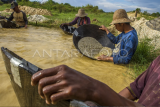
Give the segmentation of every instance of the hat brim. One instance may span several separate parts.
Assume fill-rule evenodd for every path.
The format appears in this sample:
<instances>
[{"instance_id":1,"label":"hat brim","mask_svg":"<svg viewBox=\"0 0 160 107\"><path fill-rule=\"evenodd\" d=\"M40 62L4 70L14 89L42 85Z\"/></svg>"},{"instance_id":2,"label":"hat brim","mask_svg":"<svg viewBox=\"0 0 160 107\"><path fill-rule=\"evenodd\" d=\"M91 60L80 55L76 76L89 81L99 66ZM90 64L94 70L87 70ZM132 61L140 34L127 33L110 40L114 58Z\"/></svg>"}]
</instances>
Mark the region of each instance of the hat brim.
<instances>
[{"instance_id":1,"label":"hat brim","mask_svg":"<svg viewBox=\"0 0 160 107\"><path fill-rule=\"evenodd\" d=\"M11 9L14 9L15 7L16 6L11 6L10 10Z\"/></svg>"},{"instance_id":2,"label":"hat brim","mask_svg":"<svg viewBox=\"0 0 160 107\"><path fill-rule=\"evenodd\" d=\"M123 18L125 19L118 19L111 22L110 25L116 24L119 23L130 23L134 21L132 21L128 18Z\"/></svg>"},{"instance_id":3,"label":"hat brim","mask_svg":"<svg viewBox=\"0 0 160 107\"><path fill-rule=\"evenodd\" d=\"M88 15L89 14L85 14L81 15L77 14L75 15L79 17L84 17Z\"/></svg>"}]
</instances>

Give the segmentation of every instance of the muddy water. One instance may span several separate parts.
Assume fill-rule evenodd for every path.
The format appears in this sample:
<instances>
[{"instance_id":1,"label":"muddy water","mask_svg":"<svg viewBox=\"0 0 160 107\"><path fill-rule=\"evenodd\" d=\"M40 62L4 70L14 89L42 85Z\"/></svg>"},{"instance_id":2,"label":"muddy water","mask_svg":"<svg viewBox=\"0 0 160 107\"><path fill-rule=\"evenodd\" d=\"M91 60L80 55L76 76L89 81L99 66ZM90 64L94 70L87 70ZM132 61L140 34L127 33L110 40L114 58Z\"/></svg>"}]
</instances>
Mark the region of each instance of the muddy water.
<instances>
[{"instance_id":1,"label":"muddy water","mask_svg":"<svg viewBox=\"0 0 160 107\"><path fill-rule=\"evenodd\" d=\"M129 77L125 76L125 71L126 73L127 69L125 66L115 65L113 63L96 61L85 57L82 57L81 54L78 54L74 47L72 40L72 36L65 35L62 31L53 29L28 26L30 27L27 29L0 29L0 47L6 47L27 60L43 69L48 68L54 67L63 64L65 64L83 73L101 81L105 83L111 87L111 88L117 92L121 91L124 88L129 85L132 81ZM2 58L1 53L0 55L0 79L1 83L0 84L0 106L19 106L19 104L11 85L9 77L6 72Z\"/></svg>"}]
</instances>

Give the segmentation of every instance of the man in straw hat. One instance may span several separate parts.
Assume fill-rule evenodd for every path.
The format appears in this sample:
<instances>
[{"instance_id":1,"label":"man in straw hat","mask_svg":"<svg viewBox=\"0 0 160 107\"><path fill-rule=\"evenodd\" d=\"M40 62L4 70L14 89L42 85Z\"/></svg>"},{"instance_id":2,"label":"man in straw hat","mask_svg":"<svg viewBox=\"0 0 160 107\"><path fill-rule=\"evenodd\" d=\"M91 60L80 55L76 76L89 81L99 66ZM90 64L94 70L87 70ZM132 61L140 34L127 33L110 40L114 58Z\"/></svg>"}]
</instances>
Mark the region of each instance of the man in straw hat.
<instances>
[{"instance_id":1,"label":"man in straw hat","mask_svg":"<svg viewBox=\"0 0 160 107\"><path fill-rule=\"evenodd\" d=\"M120 10L116 10L113 16L113 20L111 24L114 24L117 30L123 33L119 34L116 38L103 24L100 29L105 30L109 39L115 44L116 44L116 48L113 50L113 54L112 56L114 57L108 57L104 55L103 55L99 57L98 56L98 60L109 61L114 62L114 64L127 64L129 63L137 48L138 43L138 39L136 30L135 29L131 27L130 23L131 21L128 17L126 11L123 9L118 9Z\"/></svg>"},{"instance_id":2,"label":"man in straw hat","mask_svg":"<svg viewBox=\"0 0 160 107\"><path fill-rule=\"evenodd\" d=\"M13 21L11 20L15 19L15 21L19 28L23 27L27 28L28 21L27 18L26 14L18 8L18 2L17 4L14 0L11 4L11 9L15 10L14 11L8 19L8 21Z\"/></svg>"},{"instance_id":3,"label":"man in straw hat","mask_svg":"<svg viewBox=\"0 0 160 107\"><path fill-rule=\"evenodd\" d=\"M66 23L62 24L62 26L65 25L71 26L77 24L77 27L81 26L85 24L90 24L90 18L86 16L89 14L86 14L84 9L79 9L78 12L79 13L75 15L78 16L71 22L70 23Z\"/></svg>"},{"instance_id":4,"label":"man in straw hat","mask_svg":"<svg viewBox=\"0 0 160 107\"><path fill-rule=\"evenodd\" d=\"M106 106L112 107L116 106L121 107L160 107L160 102L159 104L160 98L160 81L160 75L159 77L160 71L160 56L159 56L152 62L148 69L139 76L134 82L130 84L130 86L125 88L118 94L107 85L86 75L71 68L65 65L61 65L56 67L44 70L38 72L32 76L31 83L33 86L38 84L38 91L41 97L42 98L46 100L46 103L51 104L55 104L60 101L65 100L71 100L73 99L83 101L94 101L92 102L87 102L85 103L88 105L92 107L97 107L96 105L100 105L102 105L98 107ZM139 98L138 102L133 102L137 100ZM94 102L98 104L95 105L93 102Z\"/></svg>"}]
</instances>

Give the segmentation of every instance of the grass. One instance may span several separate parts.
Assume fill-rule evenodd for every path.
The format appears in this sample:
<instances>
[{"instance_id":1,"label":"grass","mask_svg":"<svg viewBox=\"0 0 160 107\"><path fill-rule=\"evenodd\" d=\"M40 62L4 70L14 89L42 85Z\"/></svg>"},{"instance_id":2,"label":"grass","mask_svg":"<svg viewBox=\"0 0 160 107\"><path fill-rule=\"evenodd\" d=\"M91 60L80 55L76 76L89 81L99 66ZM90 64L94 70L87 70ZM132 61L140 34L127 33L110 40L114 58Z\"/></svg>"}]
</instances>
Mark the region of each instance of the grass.
<instances>
[{"instance_id":1,"label":"grass","mask_svg":"<svg viewBox=\"0 0 160 107\"><path fill-rule=\"evenodd\" d=\"M29 22L30 25L32 25L44 27L49 27L49 28L51 27L58 28L60 24L64 23L68 23L74 20L74 19L76 16L74 15L78 13L61 13L56 12L52 13L54 15L52 16L48 16L44 15L44 17L48 18L50 20L44 23L37 23L37 24L34 22ZM112 21L113 14L107 13L96 14L94 13L88 13L88 17L90 17L91 23L94 24L101 26L102 25L109 26L109 25ZM93 22L92 22L93 19L97 19L99 21Z\"/></svg>"},{"instance_id":2,"label":"grass","mask_svg":"<svg viewBox=\"0 0 160 107\"><path fill-rule=\"evenodd\" d=\"M139 18L138 16L137 19L140 20L140 18L144 17L144 18L148 20L152 20L158 17L154 17L150 15L145 15L141 13Z\"/></svg>"},{"instance_id":3,"label":"grass","mask_svg":"<svg viewBox=\"0 0 160 107\"><path fill-rule=\"evenodd\" d=\"M139 43L136 51L133 57L132 58L131 63L129 65L129 69L130 69L128 73L135 79L143 72L147 69L152 61L158 56L159 56L160 49L155 49L155 48L154 44L151 44L151 40L152 42L155 38L156 40L156 37L152 39L150 39L146 37L144 38L139 40Z\"/></svg>"},{"instance_id":4,"label":"grass","mask_svg":"<svg viewBox=\"0 0 160 107\"><path fill-rule=\"evenodd\" d=\"M10 4L2 4L4 5L0 5L0 11L2 11L6 9L6 8L10 8Z\"/></svg>"}]
</instances>

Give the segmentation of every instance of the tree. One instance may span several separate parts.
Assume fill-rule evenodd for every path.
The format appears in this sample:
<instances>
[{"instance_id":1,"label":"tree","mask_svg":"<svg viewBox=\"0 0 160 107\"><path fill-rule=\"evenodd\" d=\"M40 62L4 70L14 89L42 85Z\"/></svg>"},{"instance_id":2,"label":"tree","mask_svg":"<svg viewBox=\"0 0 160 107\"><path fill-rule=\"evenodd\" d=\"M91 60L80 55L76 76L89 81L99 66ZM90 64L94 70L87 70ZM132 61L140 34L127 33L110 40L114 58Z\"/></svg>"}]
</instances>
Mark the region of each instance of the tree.
<instances>
[{"instance_id":1,"label":"tree","mask_svg":"<svg viewBox=\"0 0 160 107\"><path fill-rule=\"evenodd\" d=\"M71 6L69 3L65 3L64 5Z\"/></svg>"},{"instance_id":2,"label":"tree","mask_svg":"<svg viewBox=\"0 0 160 107\"><path fill-rule=\"evenodd\" d=\"M145 15L149 15L151 14L146 11L144 11L143 14Z\"/></svg>"},{"instance_id":3,"label":"tree","mask_svg":"<svg viewBox=\"0 0 160 107\"><path fill-rule=\"evenodd\" d=\"M136 9L137 13L140 13L142 11L140 10L142 9L138 8Z\"/></svg>"}]
</instances>

